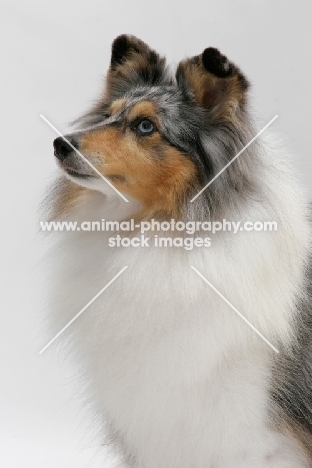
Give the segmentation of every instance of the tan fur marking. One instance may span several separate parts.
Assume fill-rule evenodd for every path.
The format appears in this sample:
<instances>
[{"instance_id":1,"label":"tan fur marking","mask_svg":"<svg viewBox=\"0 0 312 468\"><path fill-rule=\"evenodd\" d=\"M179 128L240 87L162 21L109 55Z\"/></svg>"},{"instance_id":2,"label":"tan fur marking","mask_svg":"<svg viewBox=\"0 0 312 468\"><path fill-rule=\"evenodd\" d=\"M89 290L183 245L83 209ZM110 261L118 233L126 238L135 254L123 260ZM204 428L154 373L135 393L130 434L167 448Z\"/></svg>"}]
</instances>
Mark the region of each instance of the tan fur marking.
<instances>
[{"instance_id":1,"label":"tan fur marking","mask_svg":"<svg viewBox=\"0 0 312 468\"><path fill-rule=\"evenodd\" d=\"M108 99L111 95L113 89L118 83L121 79L127 82L131 83L133 79L135 72L146 69L150 66L149 59L150 50L148 46L141 41L137 41L136 45L140 52L134 51L130 52L128 56L126 61L118 66L110 69L107 75L105 95Z\"/></svg>"},{"instance_id":2,"label":"tan fur marking","mask_svg":"<svg viewBox=\"0 0 312 468\"><path fill-rule=\"evenodd\" d=\"M231 76L227 78L219 78L205 70L203 65L186 61L181 64L186 80L193 91L197 103L209 109L215 122L226 121L232 123L235 116L236 107L245 100L245 93L241 86L239 79L237 75Z\"/></svg>"},{"instance_id":3,"label":"tan fur marking","mask_svg":"<svg viewBox=\"0 0 312 468\"><path fill-rule=\"evenodd\" d=\"M147 116L153 117L155 120L157 115L157 110L156 105L148 101L142 101L133 106L128 115L128 120L132 120L139 116L144 116L149 117Z\"/></svg>"},{"instance_id":4,"label":"tan fur marking","mask_svg":"<svg viewBox=\"0 0 312 468\"><path fill-rule=\"evenodd\" d=\"M126 103L126 99L118 99L113 102L110 107L110 110L112 114L116 114Z\"/></svg>"},{"instance_id":5,"label":"tan fur marking","mask_svg":"<svg viewBox=\"0 0 312 468\"><path fill-rule=\"evenodd\" d=\"M146 211L155 213L160 212L175 214L179 211L181 200L188 187L192 182L196 173L196 168L192 161L175 149L164 142L160 134L156 132L149 137L137 138L130 130L125 132L117 128L110 127L92 132L81 137L79 144L82 151L103 175L115 178L114 184L117 189L141 201Z\"/></svg>"}]
</instances>

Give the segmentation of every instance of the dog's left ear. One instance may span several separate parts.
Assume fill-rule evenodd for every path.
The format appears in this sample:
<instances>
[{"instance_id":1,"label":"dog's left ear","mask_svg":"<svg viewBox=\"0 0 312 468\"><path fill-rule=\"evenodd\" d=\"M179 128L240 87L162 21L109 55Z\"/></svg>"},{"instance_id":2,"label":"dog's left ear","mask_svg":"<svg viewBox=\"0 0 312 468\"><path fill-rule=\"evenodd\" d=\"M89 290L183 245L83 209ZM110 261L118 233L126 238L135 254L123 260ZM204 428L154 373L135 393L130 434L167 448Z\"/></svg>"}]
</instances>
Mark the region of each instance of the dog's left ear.
<instances>
[{"instance_id":1,"label":"dog's left ear","mask_svg":"<svg viewBox=\"0 0 312 468\"><path fill-rule=\"evenodd\" d=\"M231 62L215 48L206 48L202 54L181 62L178 67L176 77L179 87L186 91L191 89L197 103L209 111L212 122L220 122L233 121L237 112L244 109L246 101L246 92L250 84L238 67Z\"/></svg>"},{"instance_id":2,"label":"dog's left ear","mask_svg":"<svg viewBox=\"0 0 312 468\"><path fill-rule=\"evenodd\" d=\"M119 35L113 42L110 67L108 71L106 83L106 96L113 100L121 97L132 87L146 84L151 85L161 84L164 81L168 80L168 75L166 71L166 66L165 59L162 57L141 40L131 35Z\"/></svg>"}]
</instances>

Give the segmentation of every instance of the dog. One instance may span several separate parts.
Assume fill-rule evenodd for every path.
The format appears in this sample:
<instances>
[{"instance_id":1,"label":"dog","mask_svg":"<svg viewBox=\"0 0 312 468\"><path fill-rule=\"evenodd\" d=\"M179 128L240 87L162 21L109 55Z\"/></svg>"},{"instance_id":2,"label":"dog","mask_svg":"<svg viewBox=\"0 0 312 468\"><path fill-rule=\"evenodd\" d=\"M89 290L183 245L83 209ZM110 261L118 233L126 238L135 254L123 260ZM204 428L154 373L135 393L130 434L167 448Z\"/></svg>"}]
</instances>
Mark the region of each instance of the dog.
<instances>
[{"instance_id":1,"label":"dog","mask_svg":"<svg viewBox=\"0 0 312 468\"><path fill-rule=\"evenodd\" d=\"M78 121L73 132L54 141L54 153L62 174L50 191L46 203L50 219L80 222L102 220L121 222L133 219L136 224L155 220L160 223L176 220L186 222L229 221L254 222L275 221L279 227L275 232L239 230L236 234L220 231L211 236L211 247L173 248L109 246L112 232L87 232L83 230L58 233L52 249L49 272L50 332L58 331L112 279L119 275L59 338L55 346L63 346L78 366L85 393L108 441L118 455L120 466L144 468L312 468L312 388L311 229L308 200L285 151L268 129L250 144L257 132L249 107L249 82L240 69L216 49L209 47L197 56L181 61L173 72L162 57L141 40L131 35L121 35L114 40L104 90L95 106ZM193 235L194 239L207 234L201 231ZM161 228L157 235L170 236ZM181 234L174 230L170 235L174 238Z\"/></svg>"}]
</instances>

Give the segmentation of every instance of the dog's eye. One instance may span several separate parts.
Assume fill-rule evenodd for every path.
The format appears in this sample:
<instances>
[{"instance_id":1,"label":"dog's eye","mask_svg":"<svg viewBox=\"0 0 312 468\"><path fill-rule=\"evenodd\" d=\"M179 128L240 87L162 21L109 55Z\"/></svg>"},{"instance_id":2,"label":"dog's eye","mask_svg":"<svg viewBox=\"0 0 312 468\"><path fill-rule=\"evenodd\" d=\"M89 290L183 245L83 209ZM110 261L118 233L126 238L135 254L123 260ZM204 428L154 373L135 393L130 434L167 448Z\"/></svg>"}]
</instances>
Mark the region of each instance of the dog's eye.
<instances>
[{"instance_id":1,"label":"dog's eye","mask_svg":"<svg viewBox=\"0 0 312 468\"><path fill-rule=\"evenodd\" d=\"M152 133L154 129L154 126L152 122L146 119L145 119L141 121L137 127L137 128L142 135L147 135Z\"/></svg>"}]
</instances>

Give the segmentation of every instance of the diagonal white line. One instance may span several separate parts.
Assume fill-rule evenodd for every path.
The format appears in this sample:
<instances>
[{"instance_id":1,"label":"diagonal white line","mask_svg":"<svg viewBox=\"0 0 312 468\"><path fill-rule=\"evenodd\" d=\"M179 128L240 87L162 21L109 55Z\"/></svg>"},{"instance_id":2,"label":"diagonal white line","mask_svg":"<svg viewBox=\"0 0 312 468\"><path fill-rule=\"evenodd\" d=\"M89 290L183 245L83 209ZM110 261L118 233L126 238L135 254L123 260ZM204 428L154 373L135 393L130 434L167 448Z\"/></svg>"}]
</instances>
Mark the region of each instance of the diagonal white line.
<instances>
[{"instance_id":1,"label":"diagonal white line","mask_svg":"<svg viewBox=\"0 0 312 468\"><path fill-rule=\"evenodd\" d=\"M242 154L266 129L267 128L278 118L277 114L273 119L271 119L269 123L265 125L259 133L253 137L245 147L237 153L235 157L227 164L226 164L222 170L218 173L190 200L191 203L195 201L221 174Z\"/></svg>"},{"instance_id":2,"label":"diagonal white line","mask_svg":"<svg viewBox=\"0 0 312 468\"><path fill-rule=\"evenodd\" d=\"M57 134L63 138L66 142L94 171L119 195L126 202L130 201L122 194L122 193L118 191L108 179L89 161L78 149L73 146L70 142L62 133L58 131L55 127L46 117L41 114L40 115L40 116Z\"/></svg>"},{"instance_id":3,"label":"diagonal white line","mask_svg":"<svg viewBox=\"0 0 312 468\"><path fill-rule=\"evenodd\" d=\"M114 278L107 283L105 287L104 287L94 296L92 300L87 303L80 311L80 312L75 315L59 333L43 348L41 350L38 354L42 354L59 336L77 319L94 301L112 284L128 267L129 266L125 266Z\"/></svg>"},{"instance_id":4,"label":"diagonal white line","mask_svg":"<svg viewBox=\"0 0 312 468\"><path fill-rule=\"evenodd\" d=\"M227 304L238 314L240 318L244 320L252 329L254 331L277 353L279 353L279 352L261 333L245 318L243 314L242 314L224 297L207 279L193 266L190 267L210 286Z\"/></svg>"}]
</instances>

